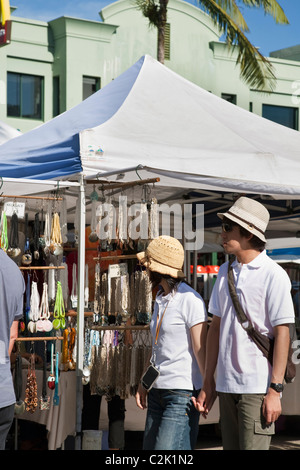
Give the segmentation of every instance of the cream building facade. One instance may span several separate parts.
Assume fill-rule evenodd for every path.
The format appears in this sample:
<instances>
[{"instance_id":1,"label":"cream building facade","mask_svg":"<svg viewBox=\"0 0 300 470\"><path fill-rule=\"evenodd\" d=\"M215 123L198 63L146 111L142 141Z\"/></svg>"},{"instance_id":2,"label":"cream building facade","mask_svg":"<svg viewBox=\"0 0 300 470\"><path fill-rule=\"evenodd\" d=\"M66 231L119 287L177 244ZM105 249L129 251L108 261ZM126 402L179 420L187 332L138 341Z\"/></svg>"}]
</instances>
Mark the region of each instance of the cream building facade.
<instances>
[{"instance_id":1,"label":"cream building facade","mask_svg":"<svg viewBox=\"0 0 300 470\"><path fill-rule=\"evenodd\" d=\"M0 120L23 132L30 130L75 106L91 94L103 87L135 63L142 55L149 54L156 59L157 41L157 30L148 26L148 21L130 0L119 0L104 8L99 14L99 21L91 21L77 18L61 17L45 22L17 17L17 9L11 13L12 24L11 43L0 49ZM221 35L210 18L198 8L181 0L170 0L168 8L168 34L166 42L167 57L165 66L201 87L248 110L299 130L300 84L300 46L292 45L289 49L273 52L270 56L277 80L275 90L269 94L260 92L248 86L241 80L236 60L236 51L230 52L226 44L220 40Z\"/></svg>"}]
</instances>

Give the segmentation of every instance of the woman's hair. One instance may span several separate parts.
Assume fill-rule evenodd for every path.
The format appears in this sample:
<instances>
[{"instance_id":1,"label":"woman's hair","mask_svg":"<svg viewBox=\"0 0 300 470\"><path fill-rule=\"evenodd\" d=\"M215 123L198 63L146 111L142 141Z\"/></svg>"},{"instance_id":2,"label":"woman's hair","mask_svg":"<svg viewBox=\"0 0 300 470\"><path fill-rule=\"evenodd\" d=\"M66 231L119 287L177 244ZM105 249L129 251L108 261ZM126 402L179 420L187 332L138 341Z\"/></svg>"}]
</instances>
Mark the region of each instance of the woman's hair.
<instances>
[{"instance_id":1,"label":"woman's hair","mask_svg":"<svg viewBox=\"0 0 300 470\"><path fill-rule=\"evenodd\" d=\"M252 248L261 252L265 249L266 243L255 235L253 235L253 236L249 241L250 244ZM239 226L241 235L247 237L249 236L250 232L243 228L244 227Z\"/></svg>"},{"instance_id":2,"label":"woman's hair","mask_svg":"<svg viewBox=\"0 0 300 470\"><path fill-rule=\"evenodd\" d=\"M175 278L169 275L165 275L154 271L149 271L149 275L152 286L154 288L160 284L163 278L166 281L171 291L172 291L177 288L178 285L181 281L181 279Z\"/></svg>"}]
</instances>

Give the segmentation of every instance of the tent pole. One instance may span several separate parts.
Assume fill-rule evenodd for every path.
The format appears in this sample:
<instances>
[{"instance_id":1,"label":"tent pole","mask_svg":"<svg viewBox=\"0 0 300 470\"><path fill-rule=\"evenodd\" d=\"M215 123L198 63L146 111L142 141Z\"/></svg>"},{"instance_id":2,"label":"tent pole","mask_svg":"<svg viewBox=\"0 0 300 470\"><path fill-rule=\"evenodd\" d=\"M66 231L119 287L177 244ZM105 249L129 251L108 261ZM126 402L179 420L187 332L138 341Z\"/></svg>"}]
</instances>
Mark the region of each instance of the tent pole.
<instances>
[{"instance_id":1,"label":"tent pole","mask_svg":"<svg viewBox=\"0 0 300 470\"><path fill-rule=\"evenodd\" d=\"M82 377L83 369L84 336L84 290L85 268L85 218L86 214L85 203L85 189L83 175L80 175L79 202L78 200L79 208L79 223L78 246L78 287L77 291L78 295L77 314L77 349L76 372L76 429L75 450L81 450L82 413L83 391Z\"/></svg>"},{"instance_id":2,"label":"tent pole","mask_svg":"<svg viewBox=\"0 0 300 470\"><path fill-rule=\"evenodd\" d=\"M123 169L119 169L111 171L105 172L98 172L97 174L86 177L86 179L90 180L94 178L99 178L99 177L103 178L116 175L117 174L121 174L134 171L141 170L145 168L143 165L139 164L140 165L135 165L135 166Z\"/></svg>"},{"instance_id":3,"label":"tent pole","mask_svg":"<svg viewBox=\"0 0 300 470\"><path fill-rule=\"evenodd\" d=\"M194 250L193 257L193 287L196 292L197 290L197 257L198 253L197 250Z\"/></svg>"}]
</instances>

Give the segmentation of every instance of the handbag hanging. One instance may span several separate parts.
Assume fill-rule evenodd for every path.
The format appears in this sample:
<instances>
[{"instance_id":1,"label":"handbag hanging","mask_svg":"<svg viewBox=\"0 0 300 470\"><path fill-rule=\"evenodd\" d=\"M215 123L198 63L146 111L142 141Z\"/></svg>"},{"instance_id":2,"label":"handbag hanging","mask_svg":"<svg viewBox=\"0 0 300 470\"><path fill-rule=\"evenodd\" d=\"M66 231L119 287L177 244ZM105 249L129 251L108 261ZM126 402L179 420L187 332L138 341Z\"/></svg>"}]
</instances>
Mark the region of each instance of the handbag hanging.
<instances>
[{"instance_id":1,"label":"handbag hanging","mask_svg":"<svg viewBox=\"0 0 300 470\"><path fill-rule=\"evenodd\" d=\"M229 291L238 319L242 326L249 336L254 342L262 352L272 366L273 358L274 340L256 330L249 319L244 312L239 302L235 287L233 273L232 264L233 260L228 263L228 283ZM293 351L290 337L290 341L287 364L284 379L286 383L291 383L295 379L296 373L296 367L292 360Z\"/></svg>"}]
</instances>

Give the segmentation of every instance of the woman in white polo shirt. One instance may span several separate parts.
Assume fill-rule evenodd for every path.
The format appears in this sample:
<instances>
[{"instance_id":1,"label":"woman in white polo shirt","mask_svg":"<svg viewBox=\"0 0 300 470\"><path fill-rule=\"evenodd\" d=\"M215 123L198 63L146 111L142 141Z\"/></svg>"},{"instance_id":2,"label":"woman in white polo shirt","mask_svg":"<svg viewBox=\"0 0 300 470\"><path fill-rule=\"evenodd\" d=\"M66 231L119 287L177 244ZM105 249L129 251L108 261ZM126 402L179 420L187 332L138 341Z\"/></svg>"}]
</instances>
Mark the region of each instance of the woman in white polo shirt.
<instances>
[{"instance_id":1,"label":"woman in white polo shirt","mask_svg":"<svg viewBox=\"0 0 300 470\"><path fill-rule=\"evenodd\" d=\"M153 340L150 363L158 370L159 374L152 386L146 379L140 386L136 395L137 406L143 409L148 408L144 438L144 450L186 450L193 449L196 443L199 423L199 413L193 405L191 397L197 397L202 384L202 374L204 370L207 314L204 303L200 295L185 282L182 270L184 259L184 251L180 242L172 237L162 236L151 241L146 251L138 254L138 259L147 269L153 286L160 285L160 289L156 297L153 314L150 326Z\"/></svg>"}]
</instances>

